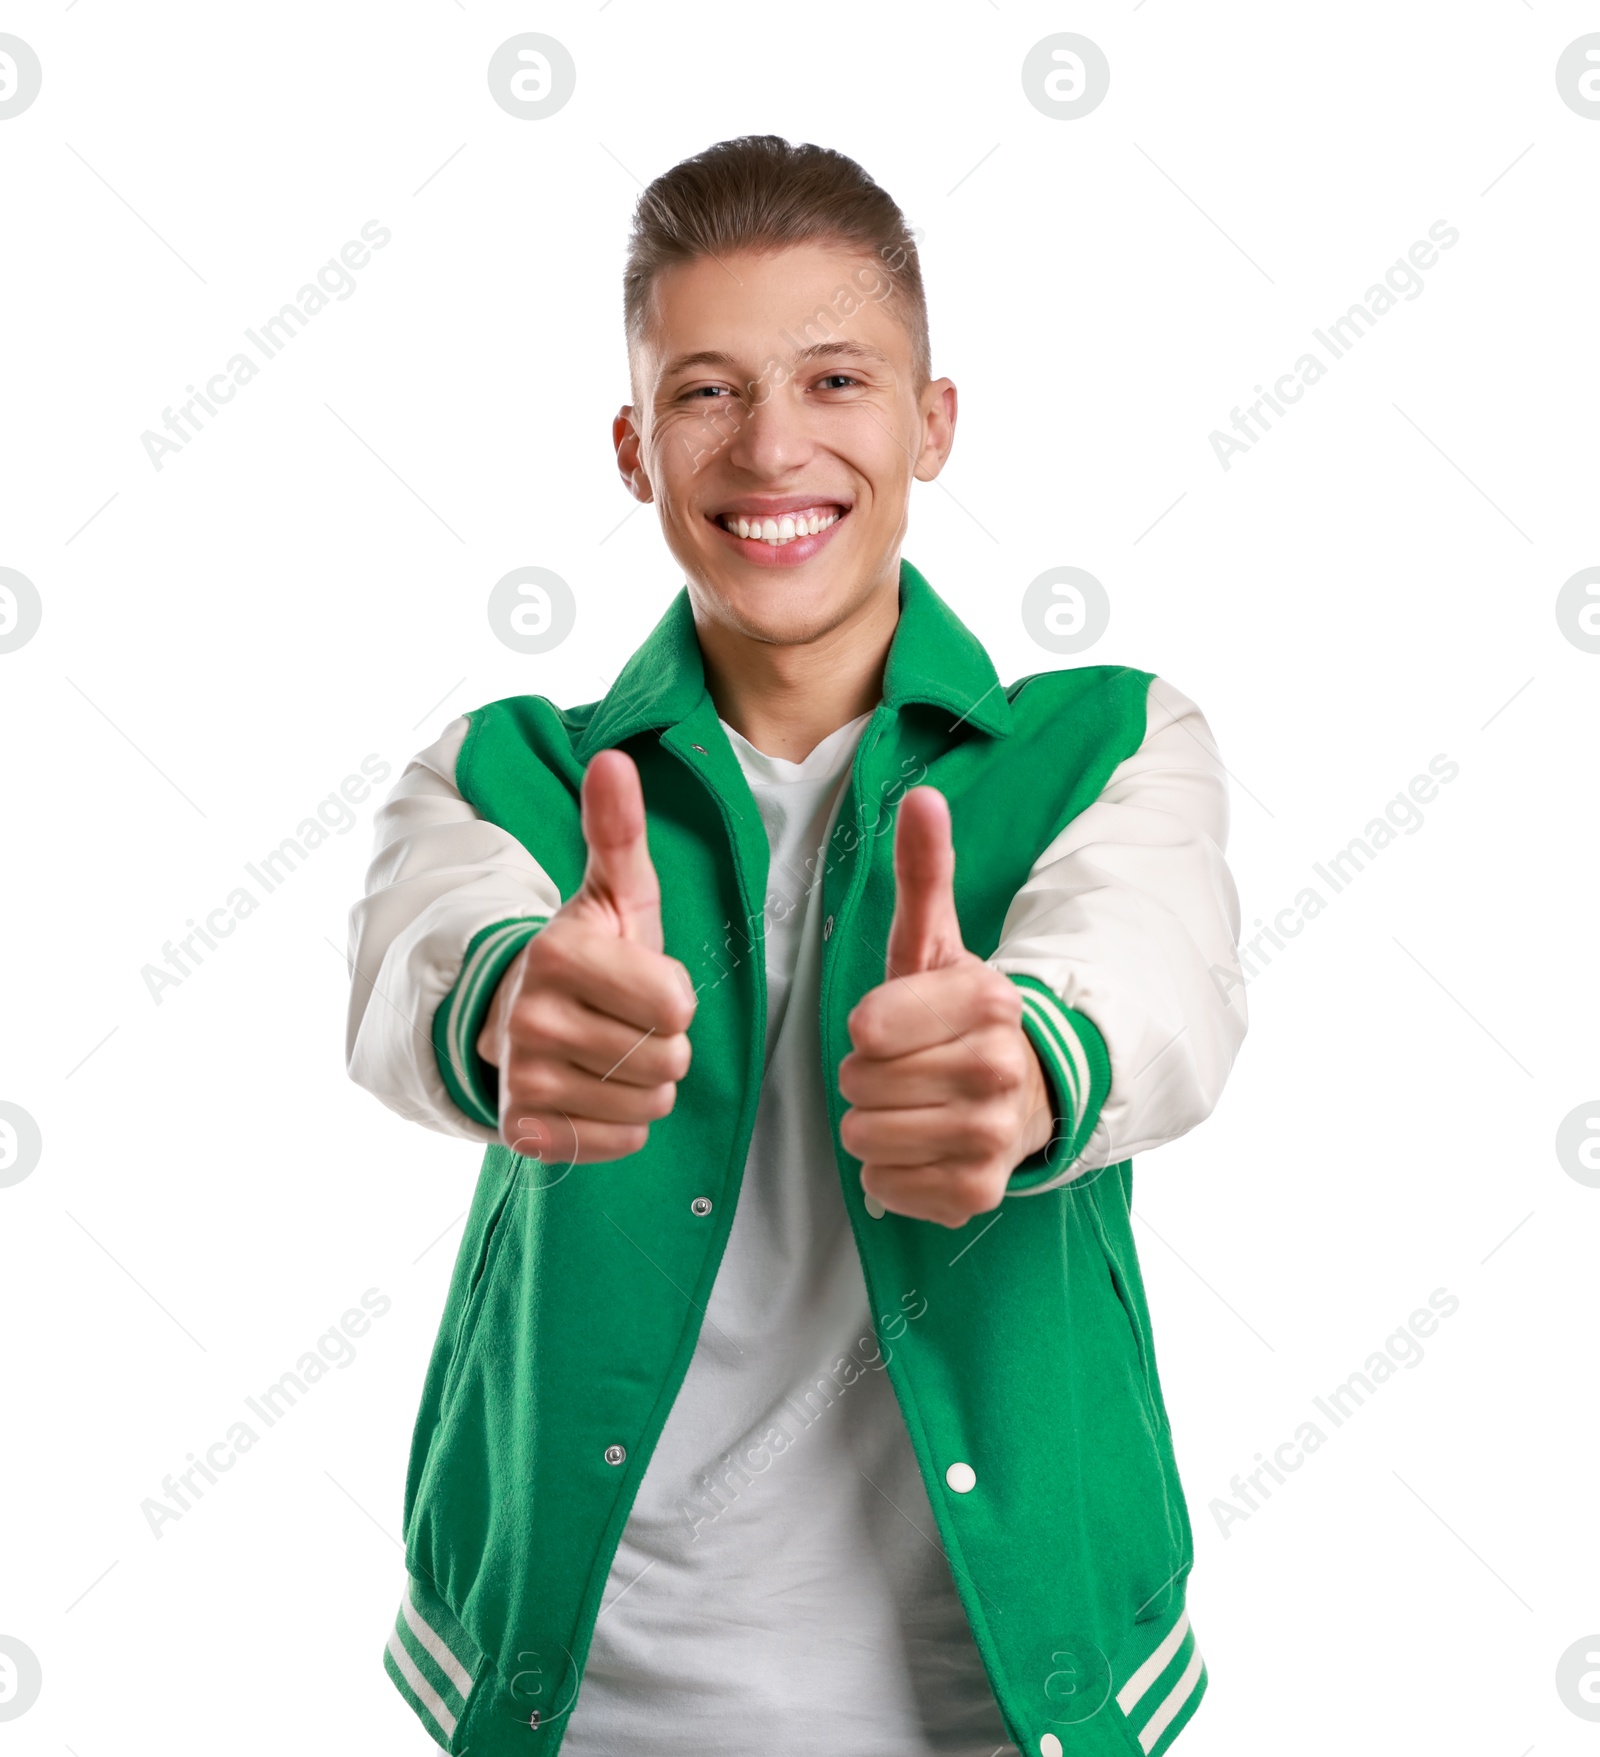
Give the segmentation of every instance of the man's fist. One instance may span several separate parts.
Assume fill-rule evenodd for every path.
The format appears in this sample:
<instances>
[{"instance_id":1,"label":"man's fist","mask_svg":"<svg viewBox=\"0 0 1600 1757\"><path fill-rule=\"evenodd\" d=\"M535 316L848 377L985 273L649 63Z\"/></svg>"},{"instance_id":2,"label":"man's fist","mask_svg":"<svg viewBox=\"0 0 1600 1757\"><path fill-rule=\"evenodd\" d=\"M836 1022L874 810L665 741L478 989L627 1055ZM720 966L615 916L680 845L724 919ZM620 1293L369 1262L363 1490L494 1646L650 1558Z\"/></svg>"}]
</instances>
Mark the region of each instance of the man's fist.
<instances>
[{"instance_id":1,"label":"man's fist","mask_svg":"<svg viewBox=\"0 0 1600 1757\"><path fill-rule=\"evenodd\" d=\"M649 1123L668 1114L691 1059L687 1031L695 1010L695 993L686 968L663 952L659 886L647 847L642 789L634 763L621 751L606 751L591 760L581 788L582 825L589 855L582 885L509 965L497 988L476 1048L498 1071L501 1140L520 1154L554 1163L604 1161L628 1156L645 1146Z\"/></svg>"},{"instance_id":2,"label":"man's fist","mask_svg":"<svg viewBox=\"0 0 1600 1757\"><path fill-rule=\"evenodd\" d=\"M853 1051L839 1064L840 1091L852 1107L841 1120L841 1139L861 1162L862 1189L893 1212L958 1228L975 1214L998 1207L1014 1166L1049 1141L1053 1122L1051 1099L1039 1061L1023 1029L1021 994L1010 980L963 948L953 894L954 857L948 807L938 790L924 786L909 791L900 803L895 832L896 901L886 960L886 981L860 1000L848 1019Z\"/></svg>"}]
</instances>

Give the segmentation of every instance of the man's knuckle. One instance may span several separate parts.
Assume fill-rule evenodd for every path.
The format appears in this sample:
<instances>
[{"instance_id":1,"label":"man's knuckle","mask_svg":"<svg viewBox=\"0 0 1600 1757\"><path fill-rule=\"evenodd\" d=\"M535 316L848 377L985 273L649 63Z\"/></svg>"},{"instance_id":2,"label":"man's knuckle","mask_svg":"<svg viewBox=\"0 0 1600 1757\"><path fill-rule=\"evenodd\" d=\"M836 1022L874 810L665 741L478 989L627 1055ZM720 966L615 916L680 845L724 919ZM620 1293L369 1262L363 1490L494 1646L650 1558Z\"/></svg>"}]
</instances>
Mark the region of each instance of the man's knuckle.
<instances>
[{"instance_id":1,"label":"man's knuckle","mask_svg":"<svg viewBox=\"0 0 1600 1757\"><path fill-rule=\"evenodd\" d=\"M858 1053L852 1053L841 1060L838 1075L838 1084L841 1095L851 1104L859 1103L866 1093L866 1073L863 1057Z\"/></svg>"},{"instance_id":2,"label":"man's knuckle","mask_svg":"<svg viewBox=\"0 0 1600 1757\"><path fill-rule=\"evenodd\" d=\"M553 1064L541 1058L530 1058L518 1062L511 1079L510 1089L512 1096L521 1102L533 1106L543 1106L551 1104L560 1096L561 1086L559 1071Z\"/></svg>"},{"instance_id":3,"label":"man's knuckle","mask_svg":"<svg viewBox=\"0 0 1600 1757\"><path fill-rule=\"evenodd\" d=\"M680 1029L686 1029L697 1008L698 994L688 969L680 960L669 957L666 961L671 989L680 1002L683 1019Z\"/></svg>"},{"instance_id":4,"label":"man's knuckle","mask_svg":"<svg viewBox=\"0 0 1600 1757\"><path fill-rule=\"evenodd\" d=\"M851 1109L841 1121L841 1139L848 1151L858 1158L864 1160L870 1159L874 1149L882 1147L881 1130L872 1113L858 1109Z\"/></svg>"},{"instance_id":5,"label":"man's knuckle","mask_svg":"<svg viewBox=\"0 0 1600 1757\"><path fill-rule=\"evenodd\" d=\"M994 1102L984 1107L982 1114L982 1133L991 1153L997 1154L1009 1144L1016 1131L1016 1117L1014 1108L1005 1102Z\"/></svg>"},{"instance_id":6,"label":"man's knuckle","mask_svg":"<svg viewBox=\"0 0 1600 1757\"><path fill-rule=\"evenodd\" d=\"M530 977L550 982L567 981L583 962L584 935L576 931L554 932L547 930L535 936L528 949L528 973Z\"/></svg>"},{"instance_id":7,"label":"man's knuckle","mask_svg":"<svg viewBox=\"0 0 1600 1757\"><path fill-rule=\"evenodd\" d=\"M512 1011L511 1028L514 1040L529 1045L544 1045L559 1040L563 1033L559 1008L549 991L537 991L521 995Z\"/></svg>"},{"instance_id":8,"label":"man's knuckle","mask_svg":"<svg viewBox=\"0 0 1600 1757\"><path fill-rule=\"evenodd\" d=\"M997 973L986 971L979 984L977 998L979 1008L986 1022L997 1024L1009 1024L1021 1019L1021 998L1015 986Z\"/></svg>"},{"instance_id":9,"label":"man's knuckle","mask_svg":"<svg viewBox=\"0 0 1600 1757\"><path fill-rule=\"evenodd\" d=\"M981 1156L986 1149L988 1140L986 1121L981 1107L969 1105L963 1108L954 1116L946 1120L942 1129L940 1141L941 1156L948 1160L961 1163Z\"/></svg>"},{"instance_id":10,"label":"man's knuckle","mask_svg":"<svg viewBox=\"0 0 1600 1757\"><path fill-rule=\"evenodd\" d=\"M1016 1048L1008 1044L997 1047L990 1061L992 1087L1007 1095L1013 1095L1024 1086L1027 1069L1023 1054Z\"/></svg>"},{"instance_id":11,"label":"man's knuckle","mask_svg":"<svg viewBox=\"0 0 1600 1757\"><path fill-rule=\"evenodd\" d=\"M959 1206L969 1215L987 1211L996 1206L999 1198L991 1175L985 1170L972 1169L959 1174L956 1180L956 1195Z\"/></svg>"}]
</instances>

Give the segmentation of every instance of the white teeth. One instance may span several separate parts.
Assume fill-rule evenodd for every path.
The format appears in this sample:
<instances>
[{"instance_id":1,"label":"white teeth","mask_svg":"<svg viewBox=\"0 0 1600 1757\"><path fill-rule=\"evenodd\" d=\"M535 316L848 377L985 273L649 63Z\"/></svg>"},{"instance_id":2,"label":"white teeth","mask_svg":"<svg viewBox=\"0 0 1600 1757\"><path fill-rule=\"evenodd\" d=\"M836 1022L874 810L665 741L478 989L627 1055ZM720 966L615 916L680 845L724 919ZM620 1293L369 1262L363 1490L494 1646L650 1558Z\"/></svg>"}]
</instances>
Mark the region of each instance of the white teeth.
<instances>
[{"instance_id":1,"label":"white teeth","mask_svg":"<svg viewBox=\"0 0 1600 1757\"><path fill-rule=\"evenodd\" d=\"M841 516L837 511L814 511L786 514L779 518L754 519L741 515L724 515L721 521L726 529L742 538L759 540L778 547L802 536L812 535L828 528Z\"/></svg>"}]
</instances>

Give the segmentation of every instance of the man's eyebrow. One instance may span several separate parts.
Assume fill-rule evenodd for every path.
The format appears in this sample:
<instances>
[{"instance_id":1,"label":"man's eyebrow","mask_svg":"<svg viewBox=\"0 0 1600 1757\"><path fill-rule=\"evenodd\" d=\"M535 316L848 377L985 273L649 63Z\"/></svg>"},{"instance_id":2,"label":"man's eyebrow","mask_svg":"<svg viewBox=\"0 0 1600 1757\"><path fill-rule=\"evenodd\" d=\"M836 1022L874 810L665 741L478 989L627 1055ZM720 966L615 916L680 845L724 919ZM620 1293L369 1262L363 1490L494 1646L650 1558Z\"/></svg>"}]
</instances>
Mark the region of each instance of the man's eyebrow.
<instances>
[{"instance_id":1,"label":"man's eyebrow","mask_svg":"<svg viewBox=\"0 0 1600 1757\"><path fill-rule=\"evenodd\" d=\"M838 356L888 364L887 356L879 349L860 343L843 339L816 343L799 350L796 356L797 363L803 364L831 356Z\"/></svg>"},{"instance_id":2,"label":"man's eyebrow","mask_svg":"<svg viewBox=\"0 0 1600 1757\"><path fill-rule=\"evenodd\" d=\"M666 363L662 370L662 378L699 366L733 367L735 363L730 355L714 350L703 350L678 356Z\"/></svg>"}]
</instances>

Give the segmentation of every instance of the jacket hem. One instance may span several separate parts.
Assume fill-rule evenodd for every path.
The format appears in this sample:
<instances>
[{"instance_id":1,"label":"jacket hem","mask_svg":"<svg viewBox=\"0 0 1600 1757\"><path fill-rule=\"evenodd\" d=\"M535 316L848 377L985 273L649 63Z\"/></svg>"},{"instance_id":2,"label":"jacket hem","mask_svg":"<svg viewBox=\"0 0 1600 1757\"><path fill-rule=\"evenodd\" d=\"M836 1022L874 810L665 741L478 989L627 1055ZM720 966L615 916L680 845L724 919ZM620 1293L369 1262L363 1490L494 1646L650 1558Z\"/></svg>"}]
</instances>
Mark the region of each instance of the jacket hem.
<instances>
[{"instance_id":1,"label":"jacket hem","mask_svg":"<svg viewBox=\"0 0 1600 1757\"><path fill-rule=\"evenodd\" d=\"M435 1742L448 1751L486 1658L435 1590L410 1573L383 1655L383 1665L393 1683Z\"/></svg>"},{"instance_id":2,"label":"jacket hem","mask_svg":"<svg viewBox=\"0 0 1600 1757\"><path fill-rule=\"evenodd\" d=\"M431 1738L445 1751L455 1750L457 1730L473 1707L473 1744L488 1735L488 1749L496 1751L514 1723L525 1738L528 1726L554 1734L566 1731L563 1715L542 1729L539 1718L498 1699L506 1693L493 1690L493 1703L473 1692L490 1662L435 1591L410 1574L383 1656L384 1669ZM1185 1605L1181 1603L1165 1617L1138 1625L1109 1664L1111 1678L1106 1704L1129 1749L1147 1757L1164 1757L1200 1706L1210 1679ZM1024 1732L1017 1745L1026 1757L1065 1757L1079 1749L1105 1749L1098 1736L1086 1747L1077 1728L1090 1729L1077 1720L1051 1730Z\"/></svg>"},{"instance_id":3,"label":"jacket hem","mask_svg":"<svg viewBox=\"0 0 1600 1757\"><path fill-rule=\"evenodd\" d=\"M1143 1757L1163 1757L1196 1711L1208 1685L1208 1674L1184 1603L1165 1618L1138 1625L1119 1652L1112 1667L1116 1705Z\"/></svg>"}]
</instances>

